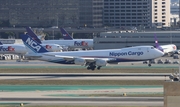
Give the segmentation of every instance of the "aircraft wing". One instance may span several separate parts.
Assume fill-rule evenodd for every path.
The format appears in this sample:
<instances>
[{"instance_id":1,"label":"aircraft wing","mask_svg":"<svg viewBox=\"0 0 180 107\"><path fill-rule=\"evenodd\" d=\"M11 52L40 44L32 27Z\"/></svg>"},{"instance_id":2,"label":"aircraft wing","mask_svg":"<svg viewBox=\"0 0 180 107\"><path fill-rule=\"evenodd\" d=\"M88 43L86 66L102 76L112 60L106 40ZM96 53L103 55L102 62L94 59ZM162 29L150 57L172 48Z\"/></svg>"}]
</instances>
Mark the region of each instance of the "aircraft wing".
<instances>
[{"instance_id":1,"label":"aircraft wing","mask_svg":"<svg viewBox=\"0 0 180 107\"><path fill-rule=\"evenodd\" d=\"M87 61L85 62L94 62L95 60L95 58L84 58L80 57L68 56L55 55L55 57L59 58L63 58L65 60L70 61L74 60L78 58L82 58L83 59Z\"/></svg>"},{"instance_id":2,"label":"aircraft wing","mask_svg":"<svg viewBox=\"0 0 180 107\"><path fill-rule=\"evenodd\" d=\"M85 57L81 57L73 56L69 56L55 55L45 54L43 55L58 57L56 58L61 58L68 61L72 61L76 59L81 58L85 60L87 61L85 62L94 62L99 59L104 60L108 62L115 60L117 59L113 58L99 58Z\"/></svg>"}]
</instances>

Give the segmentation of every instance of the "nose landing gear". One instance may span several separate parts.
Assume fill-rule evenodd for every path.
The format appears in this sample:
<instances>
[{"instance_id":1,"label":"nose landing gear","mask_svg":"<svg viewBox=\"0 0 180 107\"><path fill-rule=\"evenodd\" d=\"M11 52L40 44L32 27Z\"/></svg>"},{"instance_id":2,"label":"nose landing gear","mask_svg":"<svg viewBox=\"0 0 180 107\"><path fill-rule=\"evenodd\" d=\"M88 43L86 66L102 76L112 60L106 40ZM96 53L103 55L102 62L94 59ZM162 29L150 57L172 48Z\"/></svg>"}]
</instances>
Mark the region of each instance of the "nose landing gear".
<instances>
[{"instance_id":1,"label":"nose landing gear","mask_svg":"<svg viewBox=\"0 0 180 107\"><path fill-rule=\"evenodd\" d=\"M149 60L148 66L151 67L151 60Z\"/></svg>"}]
</instances>

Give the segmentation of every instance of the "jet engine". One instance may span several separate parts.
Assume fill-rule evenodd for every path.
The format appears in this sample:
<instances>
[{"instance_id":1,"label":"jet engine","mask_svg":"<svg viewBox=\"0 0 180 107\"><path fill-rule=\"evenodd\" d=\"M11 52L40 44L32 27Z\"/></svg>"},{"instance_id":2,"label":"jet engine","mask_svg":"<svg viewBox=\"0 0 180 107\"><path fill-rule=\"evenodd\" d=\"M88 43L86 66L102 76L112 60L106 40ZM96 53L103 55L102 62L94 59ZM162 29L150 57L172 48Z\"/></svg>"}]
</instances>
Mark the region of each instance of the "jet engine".
<instances>
[{"instance_id":1,"label":"jet engine","mask_svg":"<svg viewBox=\"0 0 180 107\"><path fill-rule=\"evenodd\" d=\"M85 59L80 58L76 58L74 61L75 64L80 65L84 65L86 63Z\"/></svg>"},{"instance_id":2,"label":"jet engine","mask_svg":"<svg viewBox=\"0 0 180 107\"><path fill-rule=\"evenodd\" d=\"M97 60L96 61L96 65L99 66L106 66L107 64L108 63L104 60L99 59Z\"/></svg>"}]
</instances>

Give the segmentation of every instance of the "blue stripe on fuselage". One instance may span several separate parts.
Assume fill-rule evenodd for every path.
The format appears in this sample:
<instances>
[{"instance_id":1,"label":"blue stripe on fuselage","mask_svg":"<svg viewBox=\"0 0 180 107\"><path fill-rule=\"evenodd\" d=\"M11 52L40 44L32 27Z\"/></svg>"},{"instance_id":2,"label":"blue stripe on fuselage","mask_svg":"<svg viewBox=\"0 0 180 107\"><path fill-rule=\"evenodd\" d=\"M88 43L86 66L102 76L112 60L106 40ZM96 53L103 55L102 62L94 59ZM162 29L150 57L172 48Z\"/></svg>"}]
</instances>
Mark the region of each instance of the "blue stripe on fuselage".
<instances>
[{"instance_id":1,"label":"blue stripe on fuselage","mask_svg":"<svg viewBox=\"0 0 180 107\"><path fill-rule=\"evenodd\" d=\"M101 57L102 58L115 58L115 60L111 60L108 62L112 62L110 63L115 62L130 62L137 61L141 61L150 60L148 59L138 60L130 59L126 59L111 57ZM67 61L63 59L58 59L54 60L49 60L48 62L56 63L63 64L74 64L74 62L72 61ZM97 58L101 58L99 57L97 57ZM82 58L83 58L83 57L82 56ZM91 58L92 58L92 57L91 56Z\"/></svg>"}]
</instances>

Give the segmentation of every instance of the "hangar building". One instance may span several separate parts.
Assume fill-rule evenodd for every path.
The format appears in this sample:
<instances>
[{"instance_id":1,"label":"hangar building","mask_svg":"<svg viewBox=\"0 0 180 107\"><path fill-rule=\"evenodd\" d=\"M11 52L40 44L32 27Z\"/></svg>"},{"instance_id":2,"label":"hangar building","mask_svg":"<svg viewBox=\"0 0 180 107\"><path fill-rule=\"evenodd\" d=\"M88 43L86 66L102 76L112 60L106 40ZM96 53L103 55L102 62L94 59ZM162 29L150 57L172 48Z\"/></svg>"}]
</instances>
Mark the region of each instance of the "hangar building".
<instances>
[{"instance_id":1,"label":"hangar building","mask_svg":"<svg viewBox=\"0 0 180 107\"><path fill-rule=\"evenodd\" d=\"M154 35L156 35L158 39L158 41L160 45L171 44L171 43L176 45L179 50L180 48L180 31L161 31L145 32L127 33L128 32L123 33L122 31L114 31L110 32L102 32L99 37L94 38L94 48L95 50L100 49L114 49L127 47L143 45L150 45L155 46L155 42Z\"/></svg>"}]
</instances>

